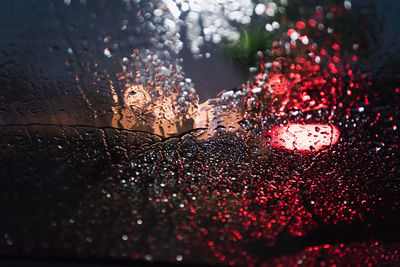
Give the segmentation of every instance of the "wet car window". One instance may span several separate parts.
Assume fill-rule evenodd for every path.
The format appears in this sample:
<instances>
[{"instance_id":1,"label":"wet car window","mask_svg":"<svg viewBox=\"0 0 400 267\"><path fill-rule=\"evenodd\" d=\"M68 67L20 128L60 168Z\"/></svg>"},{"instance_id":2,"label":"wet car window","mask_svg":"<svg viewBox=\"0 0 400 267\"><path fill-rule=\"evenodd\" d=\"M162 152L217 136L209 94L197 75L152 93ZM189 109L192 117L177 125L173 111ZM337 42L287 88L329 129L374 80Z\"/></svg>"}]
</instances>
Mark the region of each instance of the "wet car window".
<instances>
[{"instance_id":1,"label":"wet car window","mask_svg":"<svg viewBox=\"0 0 400 267\"><path fill-rule=\"evenodd\" d=\"M281 0L256 1L244 0L136 0L104 1L84 0L0 1L0 265L9 266L66 265L98 266L134 264L253 266L399 265L400 261L399 150L400 60L399 3L388 0L323 0L319 1Z\"/></svg>"}]
</instances>

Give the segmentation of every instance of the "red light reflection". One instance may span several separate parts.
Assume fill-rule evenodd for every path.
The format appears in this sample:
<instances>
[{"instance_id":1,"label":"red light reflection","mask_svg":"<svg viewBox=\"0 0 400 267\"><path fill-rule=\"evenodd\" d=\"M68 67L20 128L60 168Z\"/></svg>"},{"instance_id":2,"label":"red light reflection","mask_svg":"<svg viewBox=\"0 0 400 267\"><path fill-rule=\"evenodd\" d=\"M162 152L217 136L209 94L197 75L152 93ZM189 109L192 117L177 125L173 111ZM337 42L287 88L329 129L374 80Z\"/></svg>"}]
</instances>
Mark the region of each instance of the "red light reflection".
<instances>
[{"instance_id":1,"label":"red light reflection","mask_svg":"<svg viewBox=\"0 0 400 267\"><path fill-rule=\"evenodd\" d=\"M304 125L300 124L289 124L289 125L273 127L270 131L271 141L270 143L272 147L277 148L284 148L290 150L295 150L305 152L309 152L318 151L322 149L333 145L337 143L340 135L339 129L336 126L328 124L308 124Z\"/></svg>"}]
</instances>

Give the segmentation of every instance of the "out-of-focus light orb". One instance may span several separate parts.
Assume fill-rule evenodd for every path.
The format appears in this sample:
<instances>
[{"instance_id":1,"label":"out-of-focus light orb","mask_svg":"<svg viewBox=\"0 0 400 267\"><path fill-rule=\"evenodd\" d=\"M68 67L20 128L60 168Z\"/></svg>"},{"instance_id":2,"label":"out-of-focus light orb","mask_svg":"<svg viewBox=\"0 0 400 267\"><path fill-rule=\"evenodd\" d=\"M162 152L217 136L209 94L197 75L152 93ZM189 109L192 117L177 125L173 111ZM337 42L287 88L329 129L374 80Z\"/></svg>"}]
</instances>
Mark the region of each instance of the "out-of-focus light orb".
<instances>
[{"instance_id":1,"label":"out-of-focus light orb","mask_svg":"<svg viewBox=\"0 0 400 267\"><path fill-rule=\"evenodd\" d=\"M318 151L322 149L333 145L337 143L339 139L340 133L339 129L335 126L330 124L290 124L283 126L276 126L272 128L268 134L271 138L270 139L270 143L271 147L276 148L281 148L289 150L295 150L303 152L311 152Z\"/></svg>"}]
</instances>

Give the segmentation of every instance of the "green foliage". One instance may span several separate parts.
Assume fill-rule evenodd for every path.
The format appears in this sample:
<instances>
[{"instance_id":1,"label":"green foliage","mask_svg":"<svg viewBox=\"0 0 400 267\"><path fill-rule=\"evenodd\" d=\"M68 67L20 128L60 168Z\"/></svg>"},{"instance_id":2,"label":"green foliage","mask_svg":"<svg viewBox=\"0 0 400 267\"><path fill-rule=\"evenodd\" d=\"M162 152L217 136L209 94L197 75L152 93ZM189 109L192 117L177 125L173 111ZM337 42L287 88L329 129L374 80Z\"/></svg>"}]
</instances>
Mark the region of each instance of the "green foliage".
<instances>
[{"instance_id":1,"label":"green foliage","mask_svg":"<svg viewBox=\"0 0 400 267\"><path fill-rule=\"evenodd\" d=\"M240 36L239 40L235 43L227 43L222 47L224 56L232 58L234 62L240 66L244 71L248 72L249 67L255 66L259 59L257 52L262 51L263 52L268 49L272 46L273 37L271 33L267 32L263 27L255 27L248 25L241 29L240 30Z\"/></svg>"}]
</instances>

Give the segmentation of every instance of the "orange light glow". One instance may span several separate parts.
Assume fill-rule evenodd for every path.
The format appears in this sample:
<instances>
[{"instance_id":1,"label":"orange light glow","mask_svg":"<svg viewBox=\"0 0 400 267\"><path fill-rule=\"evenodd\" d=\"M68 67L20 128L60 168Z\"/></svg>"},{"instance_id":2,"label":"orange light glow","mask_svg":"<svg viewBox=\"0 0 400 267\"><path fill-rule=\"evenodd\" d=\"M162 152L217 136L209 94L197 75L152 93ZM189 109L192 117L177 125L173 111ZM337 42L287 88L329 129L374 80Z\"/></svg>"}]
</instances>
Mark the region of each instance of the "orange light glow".
<instances>
[{"instance_id":1,"label":"orange light glow","mask_svg":"<svg viewBox=\"0 0 400 267\"><path fill-rule=\"evenodd\" d=\"M300 124L292 124L284 126L277 126L272 128L270 133L271 139L270 145L274 148L282 148L290 150L295 150L303 152L309 152L318 151L322 149L333 145L337 143L339 139L340 134L339 130L336 126L328 124L308 124L304 125Z\"/></svg>"}]
</instances>

